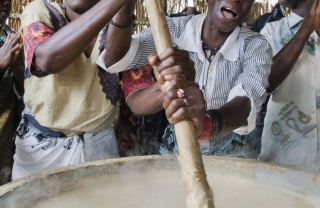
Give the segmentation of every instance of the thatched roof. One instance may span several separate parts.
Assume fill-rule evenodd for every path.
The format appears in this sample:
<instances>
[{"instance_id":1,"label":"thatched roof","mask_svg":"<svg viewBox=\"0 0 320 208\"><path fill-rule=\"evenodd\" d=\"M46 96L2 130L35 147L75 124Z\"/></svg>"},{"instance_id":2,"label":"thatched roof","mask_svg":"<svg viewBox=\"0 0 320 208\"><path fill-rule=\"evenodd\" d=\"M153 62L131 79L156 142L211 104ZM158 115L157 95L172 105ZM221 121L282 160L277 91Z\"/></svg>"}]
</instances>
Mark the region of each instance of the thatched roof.
<instances>
[{"instance_id":1,"label":"thatched roof","mask_svg":"<svg viewBox=\"0 0 320 208\"><path fill-rule=\"evenodd\" d=\"M189 6L194 6L197 11L204 13L207 8L206 4L207 0L193 0L193 4L191 0L161 0L163 4L166 9L168 14L180 12L185 8ZM13 29L13 30L17 31L20 25L20 21L19 19L23 10L25 7L25 5L34 0L12 0L12 10L11 14L9 18L9 24ZM145 0L137 0L136 7L136 17L137 15L136 24L136 31L140 31L149 24L146 12L145 3L144 5ZM255 2L251 12L248 16L247 23L251 25L260 15L270 11L272 7L268 0L263 3ZM62 3L64 0L49 0L47 1Z\"/></svg>"}]
</instances>

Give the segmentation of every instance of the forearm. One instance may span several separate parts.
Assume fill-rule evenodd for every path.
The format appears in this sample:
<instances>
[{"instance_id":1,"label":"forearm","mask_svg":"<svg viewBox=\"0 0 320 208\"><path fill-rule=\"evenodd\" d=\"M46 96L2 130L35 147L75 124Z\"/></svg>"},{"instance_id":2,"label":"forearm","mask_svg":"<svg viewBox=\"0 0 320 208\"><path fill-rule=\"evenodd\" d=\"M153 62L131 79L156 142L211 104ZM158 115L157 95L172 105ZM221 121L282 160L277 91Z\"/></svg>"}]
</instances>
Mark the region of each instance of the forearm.
<instances>
[{"instance_id":1,"label":"forearm","mask_svg":"<svg viewBox=\"0 0 320 208\"><path fill-rule=\"evenodd\" d=\"M127 101L127 103L133 113L137 115L148 115L156 113L163 109L162 105L163 103L163 94L161 91L160 85L158 83L154 83L154 84L144 89L140 90L137 91L130 95Z\"/></svg>"},{"instance_id":2,"label":"forearm","mask_svg":"<svg viewBox=\"0 0 320 208\"><path fill-rule=\"evenodd\" d=\"M104 59L106 66L110 66L114 64L124 57L129 49L130 47L131 40L131 36L133 32L133 28L130 24L126 27L117 27L112 24L110 24L108 30L106 46L106 51ZM125 25L129 22L133 14L134 10L134 5L135 1L131 1L127 3L125 7L122 7L120 11L112 18L112 21L120 25Z\"/></svg>"},{"instance_id":3,"label":"forearm","mask_svg":"<svg viewBox=\"0 0 320 208\"><path fill-rule=\"evenodd\" d=\"M24 67L23 52L21 52L21 49L22 45L17 44L11 41L14 40L10 38L7 43L11 46L13 43L14 47L12 48L8 48L6 44L1 48L0 49L0 74L4 73L9 69L13 74L15 81L16 88L20 94L21 96L23 93L24 73ZM14 39L17 37L13 37ZM1 76L0 81L2 78Z\"/></svg>"},{"instance_id":4,"label":"forearm","mask_svg":"<svg viewBox=\"0 0 320 208\"><path fill-rule=\"evenodd\" d=\"M62 28L46 41L40 44L35 51L35 62L38 69L47 73L57 73L61 71L75 60L88 46L101 30L109 21L112 17L128 0L102 0L85 13L69 23L69 24Z\"/></svg>"},{"instance_id":5,"label":"forearm","mask_svg":"<svg viewBox=\"0 0 320 208\"><path fill-rule=\"evenodd\" d=\"M8 68L9 67L10 67L11 62L11 58L10 61L6 60L7 57L5 56L11 52L5 50L4 47L5 46L1 47L0 48L0 73L5 73Z\"/></svg>"},{"instance_id":6,"label":"forearm","mask_svg":"<svg viewBox=\"0 0 320 208\"><path fill-rule=\"evenodd\" d=\"M236 97L218 109L221 114L222 119L221 120L222 129L220 133L227 133L232 131L240 127L248 125L247 124L247 119L250 113L251 109L251 103L249 98L247 97ZM209 109L209 114L211 113Z\"/></svg>"},{"instance_id":7,"label":"forearm","mask_svg":"<svg viewBox=\"0 0 320 208\"><path fill-rule=\"evenodd\" d=\"M281 50L273 59L273 64L271 69L271 73L269 77L269 87L267 88L267 92L269 93L274 91L286 78L289 75L301 53L303 50L304 46L308 39L311 34L310 32L306 32L300 29L296 34Z\"/></svg>"},{"instance_id":8,"label":"forearm","mask_svg":"<svg viewBox=\"0 0 320 208\"><path fill-rule=\"evenodd\" d=\"M12 67L11 65L11 70L13 73L13 74L15 81L16 89L17 89L19 94L22 95L23 95L24 91L24 65L23 60L20 55L16 62Z\"/></svg>"}]
</instances>

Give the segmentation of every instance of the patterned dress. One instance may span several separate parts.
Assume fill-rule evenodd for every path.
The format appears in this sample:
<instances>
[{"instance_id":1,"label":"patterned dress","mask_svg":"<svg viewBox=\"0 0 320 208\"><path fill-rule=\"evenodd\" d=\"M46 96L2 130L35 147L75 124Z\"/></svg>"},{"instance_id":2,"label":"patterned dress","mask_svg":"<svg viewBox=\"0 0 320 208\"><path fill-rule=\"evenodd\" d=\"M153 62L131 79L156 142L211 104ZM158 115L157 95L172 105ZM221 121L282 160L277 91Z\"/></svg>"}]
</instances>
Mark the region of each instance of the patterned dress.
<instances>
[{"instance_id":1,"label":"patterned dress","mask_svg":"<svg viewBox=\"0 0 320 208\"><path fill-rule=\"evenodd\" d=\"M119 157L118 148L114 130L114 126L118 115L119 89L118 75L108 73L98 67L95 62L105 45L106 27L100 31L90 56L81 54L69 65L56 74L47 74L37 69L34 59L37 46L48 40L63 27L68 27L68 21L65 15L64 6L44 0L35 0L26 6L21 17L21 30L24 39L25 61L25 90L24 99L26 107L22 114L22 118L16 133L16 151L14 157L14 161L12 178L16 179L46 169L81 163L87 161Z\"/></svg>"}]
</instances>

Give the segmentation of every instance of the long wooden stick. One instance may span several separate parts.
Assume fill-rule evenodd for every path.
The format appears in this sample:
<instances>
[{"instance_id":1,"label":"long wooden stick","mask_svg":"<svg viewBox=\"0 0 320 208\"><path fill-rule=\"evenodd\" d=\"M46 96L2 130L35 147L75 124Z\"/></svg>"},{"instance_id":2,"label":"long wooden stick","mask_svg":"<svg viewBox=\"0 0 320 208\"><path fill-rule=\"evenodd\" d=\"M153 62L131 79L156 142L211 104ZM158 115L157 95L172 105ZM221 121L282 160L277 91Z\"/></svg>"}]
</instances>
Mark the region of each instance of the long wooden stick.
<instances>
[{"instance_id":1,"label":"long wooden stick","mask_svg":"<svg viewBox=\"0 0 320 208\"><path fill-rule=\"evenodd\" d=\"M179 151L179 159L183 176L184 183L186 194L187 206L190 208L214 208L213 197L213 193L209 186L207 181L199 145L195 137L195 129L193 123L189 120L185 120L174 125ZM153 35L158 54L161 54L166 49L172 47L172 43L165 16L160 0L145 0L146 5Z\"/></svg>"}]
</instances>

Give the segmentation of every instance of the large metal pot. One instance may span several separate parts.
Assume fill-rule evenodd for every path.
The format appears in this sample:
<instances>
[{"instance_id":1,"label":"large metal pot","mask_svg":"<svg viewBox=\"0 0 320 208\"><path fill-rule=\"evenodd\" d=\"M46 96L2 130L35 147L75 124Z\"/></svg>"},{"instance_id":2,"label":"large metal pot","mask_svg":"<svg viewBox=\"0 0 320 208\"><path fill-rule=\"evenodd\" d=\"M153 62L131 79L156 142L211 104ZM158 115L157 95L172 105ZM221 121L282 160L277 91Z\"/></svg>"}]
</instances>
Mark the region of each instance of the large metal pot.
<instances>
[{"instance_id":1,"label":"large metal pot","mask_svg":"<svg viewBox=\"0 0 320 208\"><path fill-rule=\"evenodd\" d=\"M47 171L17 180L9 184L0 187L0 208L15 208L60 207L76 208L87 207L91 208L108 207L114 208L119 207L166 207L185 207L184 190L178 160L173 156L166 157L160 156L147 156L143 157L134 157L100 161L61 168ZM204 157L204 162L209 182L214 191L216 208L239 208L246 207L273 208L320 207L320 176L303 172L290 168L249 160L219 157Z\"/></svg>"}]
</instances>

